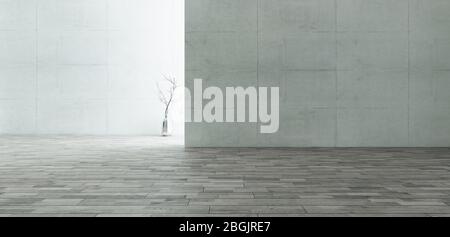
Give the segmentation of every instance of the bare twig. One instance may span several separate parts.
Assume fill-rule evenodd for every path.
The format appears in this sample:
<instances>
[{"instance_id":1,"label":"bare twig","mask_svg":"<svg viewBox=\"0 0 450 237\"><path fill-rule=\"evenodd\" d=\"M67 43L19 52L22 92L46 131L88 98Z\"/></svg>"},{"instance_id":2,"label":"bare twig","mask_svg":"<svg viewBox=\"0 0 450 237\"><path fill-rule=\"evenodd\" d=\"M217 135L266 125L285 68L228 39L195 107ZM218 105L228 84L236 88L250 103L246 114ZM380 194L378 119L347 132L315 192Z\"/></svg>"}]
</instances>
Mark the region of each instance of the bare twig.
<instances>
[{"instance_id":1,"label":"bare twig","mask_svg":"<svg viewBox=\"0 0 450 237\"><path fill-rule=\"evenodd\" d=\"M167 76L164 76L165 81L168 82L169 86L169 88L167 91L163 91L160 87L158 83L157 84L158 91L159 93L159 97L160 101L164 104L165 108L165 118L167 118L169 111L170 106L173 101L175 92L178 86L177 83L176 78Z\"/></svg>"}]
</instances>

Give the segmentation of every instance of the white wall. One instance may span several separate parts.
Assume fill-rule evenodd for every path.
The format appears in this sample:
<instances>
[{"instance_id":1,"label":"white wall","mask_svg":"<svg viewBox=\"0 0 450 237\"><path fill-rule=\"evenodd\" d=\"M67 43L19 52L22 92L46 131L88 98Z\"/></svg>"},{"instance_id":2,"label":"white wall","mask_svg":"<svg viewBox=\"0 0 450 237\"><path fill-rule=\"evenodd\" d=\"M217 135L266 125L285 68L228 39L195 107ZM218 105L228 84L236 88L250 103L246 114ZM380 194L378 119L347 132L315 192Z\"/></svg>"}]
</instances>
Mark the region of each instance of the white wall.
<instances>
[{"instance_id":1,"label":"white wall","mask_svg":"<svg viewBox=\"0 0 450 237\"><path fill-rule=\"evenodd\" d=\"M172 75L178 78L182 87L184 83L184 0L0 0L0 134L159 134L163 113L163 108L159 101L155 84L162 79L164 75ZM183 133L183 105L182 94L172 113L174 133Z\"/></svg>"}]
</instances>

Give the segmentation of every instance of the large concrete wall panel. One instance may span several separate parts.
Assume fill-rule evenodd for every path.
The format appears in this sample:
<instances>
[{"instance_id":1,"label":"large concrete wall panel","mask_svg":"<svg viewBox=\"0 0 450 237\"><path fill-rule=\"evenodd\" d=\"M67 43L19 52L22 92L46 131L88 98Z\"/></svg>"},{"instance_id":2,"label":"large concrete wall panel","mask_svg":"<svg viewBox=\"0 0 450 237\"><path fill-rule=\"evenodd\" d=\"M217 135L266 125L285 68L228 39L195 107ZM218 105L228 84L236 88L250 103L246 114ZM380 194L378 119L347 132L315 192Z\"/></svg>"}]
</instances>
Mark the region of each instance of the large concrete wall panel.
<instances>
[{"instance_id":1,"label":"large concrete wall panel","mask_svg":"<svg viewBox=\"0 0 450 237\"><path fill-rule=\"evenodd\" d=\"M256 0L250 1L228 0L192 0L186 2L186 84L191 85L194 78L206 79L208 86L280 86L280 130L273 134L260 134L258 124L228 124L186 123L186 145L191 146L205 146L324 147L363 147L450 146L450 23L450 2L443 0ZM256 73L242 80L242 71ZM256 141L250 139L256 135Z\"/></svg>"}]
</instances>

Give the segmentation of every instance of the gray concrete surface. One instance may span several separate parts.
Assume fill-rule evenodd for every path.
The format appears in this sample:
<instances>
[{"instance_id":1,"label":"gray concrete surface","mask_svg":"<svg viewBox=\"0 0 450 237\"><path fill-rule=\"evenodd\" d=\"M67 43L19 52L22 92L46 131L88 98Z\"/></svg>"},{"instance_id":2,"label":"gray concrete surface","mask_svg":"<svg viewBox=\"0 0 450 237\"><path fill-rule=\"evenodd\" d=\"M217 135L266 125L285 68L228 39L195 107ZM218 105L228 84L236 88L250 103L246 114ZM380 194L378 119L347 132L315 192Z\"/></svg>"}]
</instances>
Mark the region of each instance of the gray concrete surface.
<instances>
[{"instance_id":1,"label":"gray concrete surface","mask_svg":"<svg viewBox=\"0 0 450 237\"><path fill-rule=\"evenodd\" d=\"M186 125L186 145L197 146L318 147L421 147L450 146L450 2L442 0L214 0L186 0L186 85L192 89L192 79L199 78L206 80L206 86L280 86L280 131L274 135L260 134L256 124L220 124L190 123Z\"/></svg>"}]
</instances>

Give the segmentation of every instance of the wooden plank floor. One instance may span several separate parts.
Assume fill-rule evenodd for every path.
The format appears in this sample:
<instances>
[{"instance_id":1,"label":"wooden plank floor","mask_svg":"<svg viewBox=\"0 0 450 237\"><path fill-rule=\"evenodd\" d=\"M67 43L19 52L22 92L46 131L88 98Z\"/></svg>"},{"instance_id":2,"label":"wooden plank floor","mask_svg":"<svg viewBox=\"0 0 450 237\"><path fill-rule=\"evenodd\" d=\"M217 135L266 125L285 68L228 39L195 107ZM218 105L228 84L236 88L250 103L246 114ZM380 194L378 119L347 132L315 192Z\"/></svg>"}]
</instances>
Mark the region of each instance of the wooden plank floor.
<instances>
[{"instance_id":1,"label":"wooden plank floor","mask_svg":"<svg viewBox=\"0 0 450 237\"><path fill-rule=\"evenodd\" d=\"M238 148L216 149L185 149L176 139L155 137L0 137L0 216L381 216L450 216L450 148L342 149L272 149Z\"/></svg>"}]
</instances>

